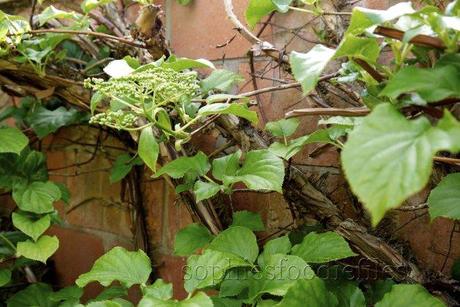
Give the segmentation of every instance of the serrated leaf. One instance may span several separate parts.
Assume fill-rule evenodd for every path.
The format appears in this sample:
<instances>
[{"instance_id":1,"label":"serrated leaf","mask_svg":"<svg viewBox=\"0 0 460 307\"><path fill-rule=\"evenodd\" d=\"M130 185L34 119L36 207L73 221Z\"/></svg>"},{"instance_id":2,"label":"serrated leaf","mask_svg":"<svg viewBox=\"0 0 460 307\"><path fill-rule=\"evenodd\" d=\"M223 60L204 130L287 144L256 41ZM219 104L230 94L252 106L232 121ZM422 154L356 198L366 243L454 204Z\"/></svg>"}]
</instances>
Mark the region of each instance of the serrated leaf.
<instances>
[{"instance_id":1,"label":"serrated leaf","mask_svg":"<svg viewBox=\"0 0 460 307\"><path fill-rule=\"evenodd\" d=\"M223 186L213 182L204 182L200 180L195 182L193 190L196 197L196 201L199 202L203 200L211 198L219 192Z\"/></svg>"},{"instance_id":2,"label":"serrated leaf","mask_svg":"<svg viewBox=\"0 0 460 307\"><path fill-rule=\"evenodd\" d=\"M460 219L460 173L452 173L454 174L449 174L445 177L442 180L431 192L428 199L429 211L431 221L437 217L444 217L454 219Z\"/></svg>"},{"instance_id":3,"label":"serrated leaf","mask_svg":"<svg viewBox=\"0 0 460 307\"><path fill-rule=\"evenodd\" d=\"M192 223L187 226L179 231L176 235L174 247L174 251L175 255L182 256L188 256L194 253L198 249L203 247L206 245L214 238L206 227L195 223Z\"/></svg>"},{"instance_id":4,"label":"serrated leaf","mask_svg":"<svg viewBox=\"0 0 460 307\"><path fill-rule=\"evenodd\" d=\"M259 251L256 238L253 232L247 228L239 226L235 226L225 230L220 233L214 238L210 244L207 249L212 250L233 254L246 260L250 263L253 263L256 259L258 255Z\"/></svg>"},{"instance_id":5,"label":"serrated leaf","mask_svg":"<svg viewBox=\"0 0 460 307\"><path fill-rule=\"evenodd\" d=\"M292 287L290 287L283 299L277 306L302 307L306 306L325 307L333 307L338 306L338 301L334 294L327 290L326 286L324 281L317 277L311 279L298 280Z\"/></svg>"},{"instance_id":6,"label":"serrated leaf","mask_svg":"<svg viewBox=\"0 0 460 307\"><path fill-rule=\"evenodd\" d=\"M385 294L382 300L375 305L377 307L408 306L427 307L439 307L448 306L441 300L431 295L425 288L420 285L416 284L399 284L392 287L391 291Z\"/></svg>"},{"instance_id":7,"label":"serrated leaf","mask_svg":"<svg viewBox=\"0 0 460 307\"><path fill-rule=\"evenodd\" d=\"M458 86L460 82L460 77L459 70L452 66L446 66L431 68L420 68L413 66L408 66L397 72L388 82L384 89L380 92L379 96L386 96L395 99L402 94L416 93L423 99L428 102L433 102L448 98L460 98L460 90Z\"/></svg>"},{"instance_id":8,"label":"serrated leaf","mask_svg":"<svg viewBox=\"0 0 460 307\"><path fill-rule=\"evenodd\" d=\"M288 137L294 133L297 129L300 123L300 121L296 118L291 118L289 119L283 119L273 122L268 122L265 127L265 129L269 131L272 135L279 137Z\"/></svg>"},{"instance_id":9,"label":"serrated leaf","mask_svg":"<svg viewBox=\"0 0 460 307\"><path fill-rule=\"evenodd\" d=\"M249 299L254 300L264 293L266 293L277 296L284 296L288 290L297 280L306 279L312 279L315 275L313 271L305 261L299 257L291 255L275 254L267 256L264 266L261 271L253 276L250 282L249 293Z\"/></svg>"},{"instance_id":10,"label":"serrated leaf","mask_svg":"<svg viewBox=\"0 0 460 307\"><path fill-rule=\"evenodd\" d=\"M39 23L40 26L42 26L50 20L55 19L76 19L82 16L73 11L65 11L58 9L51 5L50 5L38 15L37 16Z\"/></svg>"},{"instance_id":11,"label":"serrated leaf","mask_svg":"<svg viewBox=\"0 0 460 307\"><path fill-rule=\"evenodd\" d=\"M248 120L253 123L257 123L258 121L257 112L250 110L245 103L214 103L206 105L199 109L198 114L204 116L215 114L231 114Z\"/></svg>"},{"instance_id":12,"label":"serrated leaf","mask_svg":"<svg viewBox=\"0 0 460 307\"><path fill-rule=\"evenodd\" d=\"M225 176L234 176L239 168L240 166L239 162L242 154L241 149L231 154L220 158L212 160L212 174L214 178L222 181Z\"/></svg>"},{"instance_id":13,"label":"serrated leaf","mask_svg":"<svg viewBox=\"0 0 460 307\"><path fill-rule=\"evenodd\" d=\"M0 127L0 153L12 153L19 154L28 144L29 140L19 129L10 127Z\"/></svg>"},{"instance_id":14,"label":"serrated leaf","mask_svg":"<svg viewBox=\"0 0 460 307\"><path fill-rule=\"evenodd\" d=\"M73 124L81 122L85 115L73 108L69 109L69 110L62 106L52 111L42 107L40 107L31 114L27 119L31 127L40 139L52 133L56 132L59 128Z\"/></svg>"},{"instance_id":15,"label":"serrated leaf","mask_svg":"<svg viewBox=\"0 0 460 307\"><path fill-rule=\"evenodd\" d=\"M191 157L181 157L174 160L170 162L157 171L154 175L154 177L158 177L164 174L166 174L173 178L177 179L183 177L187 174L193 177L202 176L206 174L210 170L210 165L207 157L203 152L198 152L195 156Z\"/></svg>"},{"instance_id":16,"label":"serrated leaf","mask_svg":"<svg viewBox=\"0 0 460 307\"><path fill-rule=\"evenodd\" d=\"M10 307L55 307L56 304L50 300L50 296L51 296L53 292L51 286L47 284L41 283L34 283L27 287L27 288L16 293L11 297L7 301L7 306Z\"/></svg>"},{"instance_id":17,"label":"serrated leaf","mask_svg":"<svg viewBox=\"0 0 460 307\"><path fill-rule=\"evenodd\" d=\"M371 214L374 227L382 219L386 211L397 207L407 198L422 189L426 184L432 171L432 159L436 152L443 150L460 151L460 141L457 137L460 133L460 124L447 112L437 126L433 127L425 117L409 121L392 106L388 104L381 104L350 133L341 155L343 169L353 191Z\"/></svg>"},{"instance_id":18,"label":"serrated leaf","mask_svg":"<svg viewBox=\"0 0 460 307\"><path fill-rule=\"evenodd\" d=\"M54 210L53 203L61 198L61 192L58 186L50 181L46 182L40 182L36 181L26 186L22 187L23 186L13 189L13 198L21 210L34 213L41 214L52 212Z\"/></svg>"},{"instance_id":19,"label":"serrated leaf","mask_svg":"<svg viewBox=\"0 0 460 307\"><path fill-rule=\"evenodd\" d=\"M232 220L232 223L230 227L239 226L245 227L253 231L264 231L265 227L262 221L262 219L259 213L247 211L245 209L244 211L240 211L234 212Z\"/></svg>"},{"instance_id":20,"label":"serrated leaf","mask_svg":"<svg viewBox=\"0 0 460 307\"><path fill-rule=\"evenodd\" d=\"M144 296L148 296L156 298L162 300L168 300L172 298L173 296L173 284L164 282L161 278L159 278L151 285L147 285L149 286L142 287L142 292Z\"/></svg>"},{"instance_id":21,"label":"serrated leaf","mask_svg":"<svg viewBox=\"0 0 460 307\"><path fill-rule=\"evenodd\" d=\"M370 27L381 24L388 21L392 20L404 15L411 14L415 12L412 6L411 2L403 2L390 7L386 10L379 10L369 9L361 7L357 7L353 9L349 27L348 28L346 34L350 33L356 35L360 34Z\"/></svg>"},{"instance_id":22,"label":"serrated leaf","mask_svg":"<svg viewBox=\"0 0 460 307\"><path fill-rule=\"evenodd\" d=\"M357 37L353 35L347 35L342 41L338 47L334 55L334 58L346 57L357 58L373 64L376 63L380 54L380 49L379 44L376 38Z\"/></svg>"},{"instance_id":23,"label":"serrated leaf","mask_svg":"<svg viewBox=\"0 0 460 307\"><path fill-rule=\"evenodd\" d=\"M60 289L59 291L58 291L51 294L49 299L54 302L57 302L71 300L79 300L83 294L83 289L78 287L79 286L71 286Z\"/></svg>"},{"instance_id":24,"label":"serrated leaf","mask_svg":"<svg viewBox=\"0 0 460 307\"><path fill-rule=\"evenodd\" d=\"M138 307L153 307L151 306L160 307L214 307L212 300L203 292L198 292L192 297L186 299L182 301L170 300L165 301L153 297L147 296L143 297L139 303Z\"/></svg>"},{"instance_id":25,"label":"serrated leaf","mask_svg":"<svg viewBox=\"0 0 460 307\"><path fill-rule=\"evenodd\" d=\"M156 166L159 153L159 145L153 134L153 131L151 127L148 127L143 129L140 135L138 149L138 153L140 157L150 169L154 172L156 171Z\"/></svg>"},{"instance_id":26,"label":"serrated leaf","mask_svg":"<svg viewBox=\"0 0 460 307\"><path fill-rule=\"evenodd\" d=\"M6 285L10 282L11 278L11 273L12 273L10 269L8 268L1 268L0 271L0 287L2 287Z\"/></svg>"},{"instance_id":27,"label":"serrated leaf","mask_svg":"<svg viewBox=\"0 0 460 307\"><path fill-rule=\"evenodd\" d=\"M269 241L265 244L262 252L259 256L257 261L259 265L263 267L265 264L267 257L271 255L278 254L289 254L291 250L292 245L288 236L283 236L278 238Z\"/></svg>"},{"instance_id":28,"label":"serrated leaf","mask_svg":"<svg viewBox=\"0 0 460 307\"><path fill-rule=\"evenodd\" d=\"M249 2L246 10L245 13L246 20L248 24L251 28L254 28L255 26L261 19L277 9L275 5L272 0L249 0Z\"/></svg>"},{"instance_id":29,"label":"serrated leaf","mask_svg":"<svg viewBox=\"0 0 460 307\"><path fill-rule=\"evenodd\" d=\"M312 232L303 238L302 243L295 245L292 249L292 254L300 257L308 263L324 263L354 256L357 256L350 248L347 242L341 236L334 232L316 233Z\"/></svg>"},{"instance_id":30,"label":"serrated leaf","mask_svg":"<svg viewBox=\"0 0 460 307\"><path fill-rule=\"evenodd\" d=\"M291 52L290 57L290 63L294 77L301 84L304 94L307 94L312 91L315 87L322 72L328 63L333 57L335 53L335 50L326 47L322 45L316 45L307 53Z\"/></svg>"},{"instance_id":31,"label":"serrated leaf","mask_svg":"<svg viewBox=\"0 0 460 307\"><path fill-rule=\"evenodd\" d=\"M123 179L132 169L135 165L141 165L143 164L139 157L135 158L128 154L123 154L119 156L118 156L113 165L111 169L110 176L110 182L113 183L117 182Z\"/></svg>"},{"instance_id":32,"label":"serrated leaf","mask_svg":"<svg viewBox=\"0 0 460 307\"><path fill-rule=\"evenodd\" d=\"M224 176L223 180L226 185L238 182L243 182L249 189L256 190L269 190L276 191L281 193L285 173L284 164L282 160L267 150L255 150L247 153L246 158L241 168L237 172L235 176Z\"/></svg>"},{"instance_id":33,"label":"serrated leaf","mask_svg":"<svg viewBox=\"0 0 460 307\"><path fill-rule=\"evenodd\" d=\"M331 129L321 129L316 131L309 135L304 136L288 141L287 145L283 143L279 142L275 142L270 145L268 149L273 154L286 160L288 160L294 156L303 149L304 146L309 144L316 143L324 143L335 144L331 137Z\"/></svg>"},{"instance_id":34,"label":"serrated leaf","mask_svg":"<svg viewBox=\"0 0 460 307\"><path fill-rule=\"evenodd\" d=\"M290 6L293 0L272 0L272 1L276 8L278 12L285 13L289 10L289 6Z\"/></svg>"},{"instance_id":35,"label":"serrated leaf","mask_svg":"<svg viewBox=\"0 0 460 307\"><path fill-rule=\"evenodd\" d=\"M84 0L81 4L81 9L82 9L84 13L88 13L92 10L98 7L103 5L108 4L114 1L115 0Z\"/></svg>"},{"instance_id":36,"label":"serrated leaf","mask_svg":"<svg viewBox=\"0 0 460 307\"><path fill-rule=\"evenodd\" d=\"M220 91L226 92L232 89L233 86L242 81L244 81L243 77L231 71L223 69L217 69L212 72L209 76L200 82L201 90L206 93L212 90L216 89Z\"/></svg>"},{"instance_id":37,"label":"serrated leaf","mask_svg":"<svg viewBox=\"0 0 460 307\"><path fill-rule=\"evenodd\" d=\"M242 258L234 254L210 249L206 249L202 255L193 255L188 258L187 262L184 287L187 292L191 293L195 290L204 288L219 284L224 277L226 271L232 268L239 267L246 267L251 265Z\"/></svg>"},{"instance_id":38,"label":"serrated leaf","mask_svg":"<svg viewBox=\"0 0 460 307\"><path fill-rule=\"evenodd\" d=\"M45 263L47 262L45 261L55 253L59 246L59 241L56 236L52 236L43 235L35 242L28 240L24 242L19 242L17 245L17 256L23 256L29 259L36 260Z\"/></svg>"},{"instance_id":39,"label":"serrated leaf","mask_svg":"<svg viewBox=\"0 0 460 307\"><path fill-rule=\"evenodd\" d=\"M90 107L91 114L95 114L94 113L98 105L102 102L105 97L105 95L101 92L97 91L91 96Z\"/></svg>"},{"instance_id":40,"label":"serrated leaf","mask_svg":"<svg viewBox=\"0 0 460 307\"><path fill-rule=\"evenodd\" d=\"M96 260L91 270L87 273L80 275L76 282L79 287L83 287L91 282L96 281L105 286L109 286L115 279L123 285L128 288L135 284L145 284L147 281L152 270L149 257L141 250L131 252L121 247L115 247Z\"/></svg>"},{"instance_id":41,"label":"serrated leaf","mask_svg":"<svg viewBox=\"0 0 460 307\"><path fill-rule=\"evenodd\" d=\"M208 68L215 69L215 67L213 63L208 60L204 59L196 59L182 58L178 58L174 60L176 61L172 61L170 62L166 61L160 66L163 67L173 69L177 71L182 71L186 69L204 68Z\"/></svg>"},{"instance_id":42,"label":"serrated leaf","mask_svg":"<svg viewBox=\"0 0 460 307\"><path fill-rule=\"evenodd\" d=\"M223 280L219 286L219 297L232 297L237 296L241 293L246 289L249 288L249 284L251 277L253 274L250 269L251 268L245 267L233 268L235 269L228 270Z\"/></svg>"},{"instance_id":43,"label":"serrated leaf","mask_svg":"<svg viewBox=\"0 0 460 307\"><path fill-rule=\"evenodd\" d=\"M51 221L50 215L46 215L37 220L32 219L24 214L12 212L12 221L14 226L21 231L32 238L35 241L49 228Z\"/></svg>"},{"instance_id":44,"label":"serrated leaf","mask_svg":"<svg viewBox=\"0 0 460 307\"><path fill-rule=\"evenodd\" d=\"M338 306L345 307L367 307L365 297L363 293L359 287L358 287L356 282L346 280L342 280L326 279L326 285L330 292L334 294L338 300Z\"/></svg>"},{"instance_id":45,"label":"serrated leaf","mask_svg":"<svg viewBox=\"0 0 460 307\"><path fill-rule=\"evenodd\" d=\"M111 286L109 287L104 289L95 299L90 301L102 301L111 299L116 298L124 297L128 296L128 289L122 286ZM76 286L78 289L83 290L83 289L77 286Z\"/></svg>"}]
</instances>

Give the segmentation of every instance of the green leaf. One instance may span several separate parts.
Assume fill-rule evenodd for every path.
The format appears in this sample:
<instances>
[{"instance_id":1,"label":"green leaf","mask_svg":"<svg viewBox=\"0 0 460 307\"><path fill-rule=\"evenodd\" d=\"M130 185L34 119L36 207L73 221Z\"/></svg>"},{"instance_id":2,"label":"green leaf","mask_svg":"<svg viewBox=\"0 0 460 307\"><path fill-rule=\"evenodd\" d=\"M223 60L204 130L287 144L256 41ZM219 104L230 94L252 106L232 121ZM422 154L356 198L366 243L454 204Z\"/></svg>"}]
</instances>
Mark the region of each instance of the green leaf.
<instances>
[{"instance_id":1,"label":"green leaf","mask_svg":"<svg viewBox=\"0 0 460 307\"><path fill-rule=\"evenodd\" d=\"M110 182L113 183L117 182L121 180L127 175L129 174L129 173L135 165L141 165L143 164L141 160L137 157L135 158L128 154L123 154L119 156L118 156L113 165L111 169L110 178Z\"/></svg>"},{"instance_id":2,"label":"green leaf","mask_svg":"<svg viewBox=\"0 0 460 307\"><path fill-rule=\"evenodd\" d=\"M111 299L116 298L124 297L128 296L128 291L125 287L121 286L111 286L109 287L104 289L95 299L90 301L102 301ZM77 286L76 286L78 289L83 290L83 289Z\"/></svg>"},{"instance_id":3,"label":"green leaf","mask_svg":"<svg viewBox=\"0 0 460 307\"><path fill-rule=\"evenodd\" d=\"M139 303L138 307L154 307L152 306L159 307L214 307L212 300L206 294L202 292L197 292L193 297L186 299L182 301L170 300L166 300L168 301L158 299L154 297L148 296L143 297Z\"/></svg>"},{"instance_id":4,"label":"green leaf","mask_svg":"<svg viewBox=\"0 0 460 307\"><path fill-rule=\"evenodd\" d=\"M92 10L100 6L111 3L115 0L84 0L81 4L81 9L82 9L84 13L88 13Z\"/></svg>"},{"instance_id":5,"label":"green leaf","mask_svg":"<svg viewBox=\"0 0 460 307\"><path fill-rule=\"evenodd\" d=\"M253 232L247 228L239 226L234 226L223 231L216 236L210 244L207 249L212 250L228 253L238 256L246 260L251 263L255 261L258 255L259 251L256 238Z\"/></svg>"},{"instance_id":6,"label":"green leaf","mask_svg":"<svg viewBox=\"0 0 460 307\"><path fill-rule=\"evenodd\" d=\"M170 62L166 61L160 66L163 67L173 69L177 71L182 71L186 69L204 68L208 68L215 69L215 67L213 63L208 60L204 59L195 59L197 60L186 58L178 58L174 60L176 61L172 61Z\"/></svg>"},{"instance_id":7,"label":"green leaf","mask_svg":"<svg viewBox=\"0 0 460 307\"><path fill-rule=\"evenodd\" d=\"M265 227L262 221L261 217L259 213L247 211L246 210L244 211L240 211L234 212L233 216L232 221L231 227L238 226L246 227L247 228L253 231L264 231Z\"/></svg>"},{"instance_id":8,"label":"green leaf","mask_svg":"<svg viewBox=\"0 0 460 307\"><path fill-rule=\"evenodd\" d=\"M409 66L402 69L391 78L384 89L380 92L379 96L386 96L395 99L402 94L415 92L423 99L428 102L433 102L448 98L460 98L460 90L458 86L460 83L460 75L459 70L452 66L446 66L431 68L420 68L413 66Z\"/></svg>"},{"instance_id":9,"label":"green leaf","mask_svg":"<svg viewBox=\"0 0 460 307\"><path fill-rule=\"evenodd\" d=\"M55 253L59 246L59 241L56 236L50 237L52 236L43 235L35 242L28 240L24 242L19 242L17 245L17 256L23 256L29 259L36 260L45 263L47 259Z\"/></svg>"},{"instance_id":10,"label":"green leaf","mask_svg":"<svg viewBox=\"0 0 460 307\"><path fill-rule=\"evenodd\" d=\"M51 294L49 299L54 302L57 302L71 300L75 300L79 301L79 300L83 294L83 289L78 287L79 286L68 286L70 287L63 288L56 292Z\"/></svg>"},{"instance_id":11,"label":"green leaf","mask_svg":"<svg viewBox=\"0 0 460 307\"><path fill-rule=\"evenodd\" d=\"M370 9L359 7L353 9L349 27L348 28L346 34L350 33L356 35L360 34L372 26L381 24L388 21L392 20L404 15L414 13L411 2L402 2L404 3L399 3L391 7L386 10L378 10Z\"/></svg>"},{"instance_id":12,"label":"green leaf","mask_svg":"<svg viewBox=\"0 0 460 307\"><path fill-rule=\"evenodd\" d=\"M57 305L50 300L50 295L51 296L53 292L50 285L42 283L33 283L25 289L20 291L16 293L11 297L7 301L7 306L10 307L54 307Z\"/></svg>"},{"instance_id":13,"label":"green leaf","mask_svg":"<svg viewBox=\"0 0 460 307\"><path fill-rule=\"evenodd\" d=\"M432 170L432 160L435 153L441 150L450 150L455 152L460 149L460 141L457 137L460 133L460 125L447 111L437 127L433 127L426 118L419 118L415 120L409 121L390 104L381 104L376 107L371 114L364 119L350 134L341 154L343 169L353 191L359 198L371 214L374 227L382 219L386 211L399 206L405 199L422 189L427 183Z\"/></svg>"},{"instance_id":14,"label":"green leaf","mask_svg":"<svg viewBox=\"0 0 460 307\"><path fill-rule=\"evenodd\" d=\"M297 280L304 279L312 279L315 275L311 268L304 260L299 257L291 255L276 254L267 256L264 266L261 271L253 276L250 282L249 293L249 299L253 300L265 293L277 296L284 296L288 290Z\"/></svg>"},{"instance_id":15,"label":"green leaf","mask_svg":"<svg viewBox=\"0 0 460 307\"><path fill-rule=\"evenodd\" d=\"M246 267L251 265L242 258L233 254L210 249L206 249L202 255L193 255L188 258L184 280L185 280L184 287L187 292L191 293L195 290L217 285L224 277L226 271L232 268L239 267Z\"/></svg>"},{"instance_id":16,"label":"green leaf","mask_svg":"<svg viewBox=\"0 0 460 307\"><path fill-rule=\"evenodd\" d=\"M219 286L219 297L232 297L237 296L241 293L246 289L249 288L250 282L251 277L253 274L248 267L238 267L240 268L235 268L228 271L227 272L223 280Z\"/></svg>"},{"instance_id":17,"label":"green leaf","mask_svg":"<svg viewBox=\"0 0 460 307\"><path fill-rule=\"evenodd\" d=\"M296 118L292 118L288 119L282 119L278 121L272 122L268 122L265 127L265 129L269 131L272 135L279 137L288 137L294 133L297 129L300 123L300 121Z\"/></svg>"},{"instance_id":18,"label":"green leaf","mask_svg":"<svg viewBox=\"0 0 460 307\"><path fill-rule=\"evenodd\" d=\"M216 89L225 92L231 90L233 86L242 81L244 81L243 77L231 71L223 69L219 69L213 71L206 79L202 80L200 84L202 92L206 93L212 90Z\"/></svg>"},{"instance_id":19,"label":"green leaf","mask_svg":"<svg viewBox=\"0 0 460 307\"><path fill-rule=\"evenodd\" d=\"M29 141L28 139L19 129L10 127L0 127L0 153L12 153L19 154L27 145Z\"/></svg>"},{"instance_id":20,"label":"green leaf","mask_svg":"<svg viewBox=\"0 0 460 307\"><path fill-rule=\"evenodd\" d=\"M440 307L447 306L441 300L431 295L425 288L420 285L416 284L399 284L393 286L390 292L385 295L382 300L375 305L377 307L408 306L427 307Z\"/></svg>"},{"instance_id":21,"label":"green leaf","mask_svg":"<svg viewBox=\"0 0 460 307\"><path fill-rule=\"evenodd\" d=\"M165 282L160 278L155 281L152 285L149 285L141 288L144 296L149 296L162 300L167 300L172 298L173 296L173 286L171 283L167 283Z\"/></svg>"},{"instance_id":22,"label":"green leaf","mask_svg":"<svg viewBox=\"0 0 460 307\"><path fill-rule=\"evenodd\" d=\"M156 171L156 165L159 153L159 145L154 136L153 131L151 127L148 127L143 129L140 135L138 149L138 153L141 158L150 169L154 172Z\"/></svg>"},{"instance_id":23,"label":"green leaf","mask_svg":"<svg viewBox=\"0 0 460 307\"><path fill-rule=\"evenodd\" d=\"M14 226L21 231L32 238L35 241L49 228L51 221L50 215L46 215L37 220L31 219L26 215L21 213L17 213L13 212L12 215L12 221Z\"/></svg>"},{"instance_id":24,"label":"green leaf","mask_svg":"<svg viewBox=\"0 0 460 307\"><path fill-rule=\"evenodd\" d=\"M234 176L241 165L239 163L242 153L240 149L232 154L219 158L212 160L212 174L214 178L223 181L224 177L229 176Z\"/></svg>"},{"instance_id":25,"label":"green leaf","mask_svg":"<svg viewBox=\"0 0 460 307\"><path fill-rule=\"evenodd\" d=\"M211 298L214 305L212 306L217 307L242 307L243 305L243 300L240 300L231 298L219 297L213 296ZM256 306L260 307L260 303Z\"/></svg>"},{"instance_id":26,"label":"green leaf","mask_svg":"<svg viewBox=\"0 0 460 307\"><path fill-rule=\"evenodd\" d=\"M84 117L84 114L72 108L68 110L62 106L52 111L47 109L43 107L40 107L32 113L28 120L31 127L40 139L52 133L56 132L59 128L73 124L81 122Z\"/></svg>"},{"instance_id":27,"label":"green leaf","mask_svg":"<svg viewBox=\"0 0 460 307\"><path fill-rule=\"evenodd\" d=\"M199 109L198 114L204 116L215 114L232 114L239 117L246 119L253 123L257 123L258 121L257 112L250 110L245 103L214 103L212 104L206 105Z\"/></svg>"},{"instance_id":28,"label":"green leaf","mask_svg":"<svg viewBox=\"0 0 460 307\"><path fill-rule=\"evenodd\" d=\"M390 279L385 279L383 280L378 280L370 284L370 288L366 292L366 297L369 304L373 305L382 299L385 294L391 291L392 286L396 284L395 283L394 281Z\"/></svg>"},{"instance_id":29,"label":"green leaf","mask_svg":"<svg viewBox=\"0 0 460 307\"><path fill-rule=\"evenodd\" d=\"M282 160L267 150L255 150L247 153L246 158L241 168L237 172L235 176L224 176L223 180L226 186L237 182L243 182L249 189L256 190L270 190L282 193L282 185L284 178L284 164Z\"/></svg>"},{"instance_id":30,"label":"green leaf","mask_svg":"<svg viewBox=\"0 0 460 307\"><path fill-rule=\"evenodd\" d=\"M290 63L294 77L297 81L301 83L304 94L307 94L315 88L321 74L330 60L332 59L335 53L335 50L326 47L322 45L316 45L307 53L301 53L293 51L290 56Z\"/></svg>"},{"instance_id":31,"label":"green leaf","mask_svg":"<svg viewBox=\"0 0 460 307\"><path fill-rule=\"evenodd\" d=\"M360 288L356 284L356 282L328 279L326 282L328 289L335 295L338 300L338 306L345 307L367 307L364 295Z\"/></svg>"},{"instance_id":32,"label":"green leaf","mask_svg":"<svg viewBox=\"0 0 460 307\"><path fill-rule=\"evenodd\" d=\"M248 24L251 28L254 28L255 26L261 19L277 9L275 5L272 0L249 0L249 2L246 10L245 13L246 20Z\"/></svg>"},{"instance_id":33,"label":"green leaf","mask_svg":"<svg viewBox=\"0 0 460 307\"><path fill-rule=\"evenodd\" d=\"M38 15L37 16L39 23L40 26L42 26L50 20L55 19L74 19L81 18L81 15L73 11L65 11L58 9L57 10L54 6L50 5Z\"/></svg>"},{"instance_id":34,"label":"green leaf","mask_svg":"<svg viewBox=\"0 0 460 307\"><path fill-rule=\"evenodd\" d=\"M23 186L13 189L13 198L21 210L35 213L40 214L48 213L54 211L53 203L61 198L61 192L58 186L50 181L46 182L40 182L36 181L26 186L22 187Z\"/></svg>"},{"instance_id":35,"label":"green leaf","mask_svg":"<svg viewBox=\"0 0 460 307\"><path fill-rule=\"evenodd\" d=\"M203 152L198 152L195 156L191 157L181 157L174 160L170 162L157 171L154 175L154 177L158 177L164 174L166 174L175 179L182 178L186 174L196 177L205 175L209 171L210 167L209 161L207 156Z\"/></svg>"},{"instance_id":36,"label":"green leaf","mask_svg":"<svg viewBox=\"0 0 460 307\"><path fill-rule=\"evenodd\" d=\"M264 245L263 252L259 255L258 260L258 264L263 267L265 263L267 258L271 255L278 254L289 254L291 250L292 245L288 236L283 236L269 241Z\"/></svg>"},{"instance_id":37,"label":"green leaf","mask_svg":"<svg viewBox=\"0 0 460 307\"><path fill-rule=\"evenodd\" d=\"M215 195L221 190L222 186L216 183L210 182L204 182L200 180L195 182L193 190L195 194L196 197L196 201L199 202L203 200L208 199L214 196Z\"/></svg>"},{"instance_id":38,"label":"green leaf","mask_svg":"<svg viewBox=\"0 0 460 307\"><path fill-rule=\"evenodd\" d=\"M324 281L317 277L311 279L307 279L299 280L289 289L281 302L276 306L302 307L306 306L325 307L333 307L338 306L338 301L334 294L328 291L325 285Z\"/></svg>"},{"instance_id":39,"label":"green leaf","mask_svg":"<svg viewBox=\"0 0 460 307\"><path fill-rule=\"evenodd\" d=\"M90 108L91 114L95 115L94 114L94 113L98 105L104 100L105 96L102 92L97 91L92 95L90 103Z\"/></svg>"},{"instance_id":40,"label":"green leaf","mask_svg":"<svg viewBox=\"0 0 460 307\"><path fill-rule=\"evenodd\" d=\"M290 6L293 0L272 0L272 1L276 8L278 12L284 13L288 12Z\"/></svg>"},{"instance_id":41,"label":"green leaf","mask_svg":"<svg viewBox=\"0 0 460 307\"><path fill-rule=\"evenodd\" d=\"M437 217L445 217L453 219L460 219L460 173L452 173L454 174L449 174L445 177L442 180L431 192L428 199L429 208L429 212L431 220L435 219Z\"/></svg>"},{"instance_id":42,"label":"green leaf","mask_svg":"<svg viewBox=\"0 0 460 307\"><path fill-rule=\"evenodd\" d=\"M191 3L193 1L191 0L177 0L179 4L183 5L184 6L185 6Z\"/></svg>"},{"instance_id":43,"label":"green leaf","mask_svg":"<svg viewBox=\"0 0 460 307\"><path fill-rule=\"evenodd\" d=\"M376 38L369 38L357 37L353 35L347 35L342 41L338 47L336 52L334 58L346 57L355 58L361 59L365 61L373 64L377 62L380 52L380 48L378 42Z\"/></svg>"},{"instance_id":44,"label":"green leaf","mask_svg":"<svg viewBox=\"0 0 460 307\"><path fill-rule=\"evenodd\" d=\"M10 269L8 268L1 268L0 271L0 287L2 287L6 285L10 282L11 278L11 273L12 273Z\"/></svg>"},{"instance_id":45,"label":"green leaf","mask_svg":"<svg viewBox=\"0 0 460 307\"><path fill-rule=\"evenodd\" d=\"M97 260L96 260L91 270L87 273L80 275L76 282L79 287L85 287L89 282L97 281L104 286L108 286L115 280L119 281L124 286L128 288L135 284L145 284L147 281L152 270L149 257L141 250L135 252L131 252L121 247L115 247Z\"/></svg>"},{"instance_id":46,"label":"green leaf","mask_svg":"<svg viewBox=\"0 0 460 307\"><path fill-rule=\"evenodd\" d=\"M174 247L174 254L180 256L188 256L194 253L197 249L202 248L210 242L213 238L213 237L207 228L199 224L193 223L187 226L179 231L176 235Z\"/></svg>"},{"instance_id":47,"label":"green leaf","mask_svg":"<svg viewBox=\"0 0 460 307\"><path fill-rule=\"evenodd\" d=\"M283 143L277 142L272 143L269 147L268 150L275 155L284 159L288 160L294 156L303 149L304 145L315 143L326 143L335 144L331 138L331 129L321 129L316 131L309 135L303 136L296 139L290 140L287 145Z\"/></svg>"},{"instance_id":48,"label":"green leaf","mask_svg":"<svg viewBox=\"0 0 460 307\"><path fill-rule=\"evenodd\" d=\"M334 232L317 233L311 232L303 239L302 243L295 245L292 249L292 254L300 257L308 263L324 263L354 256L357 256L350 248L348 244L341 236Z\"/></svg>"}]
</instances>

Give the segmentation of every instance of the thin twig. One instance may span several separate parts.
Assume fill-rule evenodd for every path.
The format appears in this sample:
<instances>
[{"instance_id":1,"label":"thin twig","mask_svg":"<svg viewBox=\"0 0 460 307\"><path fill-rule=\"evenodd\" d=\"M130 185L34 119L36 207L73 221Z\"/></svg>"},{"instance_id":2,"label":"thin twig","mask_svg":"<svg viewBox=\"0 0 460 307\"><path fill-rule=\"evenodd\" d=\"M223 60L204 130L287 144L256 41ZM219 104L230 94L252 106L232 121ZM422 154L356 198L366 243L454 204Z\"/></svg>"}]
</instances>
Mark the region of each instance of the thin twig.
<instances>
[{"instance_id":1,"label":"thin twig","mask_svg":"<svg viewBox=\"0 0 460 307\"><path fill-rule=\"evenodd\" d=\"M136 47L141 48L147 49L148 47L146 45L137 43L133 41L115 36L99 32L87 31L68 30L60 29L40 29L38 30L33 30L26 32L26 34L37 35L49 33L71 34L74 35L85 35L97 37L104 39L114 40L115 41Z\"/></svg>"},{"instance_id":2,"label":"thin twig","mask_svg":"<svg viewBox=\"0 0 460 307\"><path fill-rule=\"evenodd\" d=\"M366 107L359 107L355 108L311 108L299 109L291 111L286 113L284 117L288 118L306 116L326 115L329 116L365 116L369 114L371 110Z\"/></svg>"},{"instance_id":3,"label":"thin twig","mask_svg":"<svg viewBox=\"0 0 460 307\"><path fill-rule=\"evenodd\" d=\"M410 40L410 43L414 44L433 48L443 50L446 48L442 40L438 38L425 35L417 35ZM391 38L399 40L403 40L405 32L396 29L379 26L374 31L374 33L380 35Z\"/></svg>"}]
</instances>

